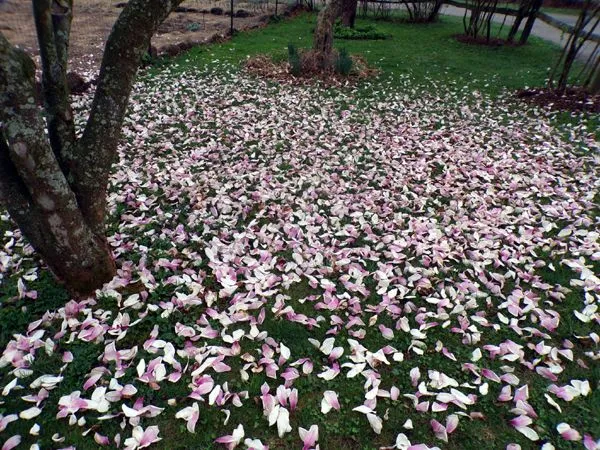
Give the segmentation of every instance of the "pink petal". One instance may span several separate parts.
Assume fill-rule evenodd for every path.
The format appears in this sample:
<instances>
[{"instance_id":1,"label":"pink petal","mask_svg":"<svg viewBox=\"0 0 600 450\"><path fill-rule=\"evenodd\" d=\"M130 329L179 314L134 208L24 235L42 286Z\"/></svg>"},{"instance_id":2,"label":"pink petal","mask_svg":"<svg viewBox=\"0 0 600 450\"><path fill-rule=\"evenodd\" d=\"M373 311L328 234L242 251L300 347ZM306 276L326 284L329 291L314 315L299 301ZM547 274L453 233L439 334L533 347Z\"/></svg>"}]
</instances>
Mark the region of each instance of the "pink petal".
<instances>
[{"instance_id":1,"label":"pink petal","mask_svg":"<svg viewBox=\"0 0 600 450\"><path fill-rule=\"evenodd\" d=\"M433 420L429 421L433 431L437 438L446 442L448 441L447 431L445 427L435 419L431 419Z\"/></svg>"},{"instance_id":2,"label":"pink petal","mask_svg":"<svg viewBox=\"0 0 600 450\"><path fill-rule=\"evenodd\" d=\"M11 450L16 447L21 443L21 439L22 439L20 435L15 435L13 436L7 440L5 442L3 445L1 450Z\"/></svg>"},{"instance_id":3,"label":"pink petal","mask_svg":"<svg viewBox=\"0 0 600 450\"><path fill-rule=\"evenodd\" d=\"M158 426L150 426L144 431L139 443L141 449L161 440L158 436L159 430Z\"/></svg>"},{"instance_id":4,"label":"pink petal","mask_svg":"<svg viewBox=\"0 0 600 450\"><path fill-rule=\"evenodd\" d=\"M448 416L446 422L446 430L448 434L450 434L455 431L457 427L459 422L459 417L455 414L451 414L453 415Z\"/></svg>"},{"instance_id":5,"label":"pink petal","mask_svg":"<svg viewBox=\"0 0 600 450\"><path fill-rule=\"evenodd\" d=\"M324 392L324 397L327 401L334 409L339 410L340 410L340 405L338 397L336 392L334 391L329 390Z\"/></svg>"}]
</instances>

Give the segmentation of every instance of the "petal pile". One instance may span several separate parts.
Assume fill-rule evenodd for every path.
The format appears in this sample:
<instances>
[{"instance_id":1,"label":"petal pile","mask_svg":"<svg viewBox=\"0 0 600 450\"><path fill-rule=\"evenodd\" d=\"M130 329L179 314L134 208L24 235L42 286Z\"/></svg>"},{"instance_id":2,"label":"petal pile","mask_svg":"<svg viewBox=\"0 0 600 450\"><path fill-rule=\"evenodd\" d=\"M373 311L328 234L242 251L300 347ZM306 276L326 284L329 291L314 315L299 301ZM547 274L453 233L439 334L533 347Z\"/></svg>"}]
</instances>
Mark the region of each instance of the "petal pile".
<instances>
[{"instance_id":1,"label":"petal pile","mask_svg":"<svg viewBox=\"0 0 600 450\"><path fill-rule=\"evenodd\" d=\"M492 99L469 88L436 85L423 91L407 76L394 85L383 79L339 90L274 85L242 75L226 65L217 65L202 72L171 66L136 83L108 196L108 239L118 262L118 275L92 298L74 299L42 313L2 342L0 362L0 430L5 450L42 439L66 448L74 442L136 450L175 439L204 439L203 444L254 449L281 448L292 441L295 448L325 448L335 434L385 448L435 448L488 426L503 426L507 445L530 447L530 439L558 447L570 440L597 449L598 420L585 412L598 400L598 373L590 370L600 360L600 241L599 223L600 157L594 136L581 123L562 123L541 109L519 110L507 98ZM19 305L48 301L47 274L6 214L1 215L0 280L13 283ZM83 95L75 104L79 128L92 98Z\"/></svg>"}]
</instances>

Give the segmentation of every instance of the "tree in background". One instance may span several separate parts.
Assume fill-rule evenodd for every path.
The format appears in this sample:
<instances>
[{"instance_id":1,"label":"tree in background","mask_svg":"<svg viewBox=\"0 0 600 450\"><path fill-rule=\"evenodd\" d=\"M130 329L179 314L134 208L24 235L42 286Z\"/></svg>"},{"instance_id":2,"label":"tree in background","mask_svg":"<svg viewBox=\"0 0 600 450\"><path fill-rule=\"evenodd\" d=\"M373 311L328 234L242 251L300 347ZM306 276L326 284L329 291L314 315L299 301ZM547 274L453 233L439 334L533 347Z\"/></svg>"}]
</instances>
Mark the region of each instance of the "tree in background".
<instances>
[{"instance_id":1,"label":"tree in background","mask_svg":"<svg viewBox=\"0 0 600 450\"><path fill-rule=\"evenodd\" d=\"M137 70L153 34L168 15L183 0L130 0L121 13L107 40L92 106L81 138L76 137L67 83L68 50L71 27L73 0L32 0L41 59L43 110L35 102L35 65L29 56L14 46L0 33L0 204L5 207L24 235L54 273L74 293L89 294L115 276L115 265L105 234L106 195L110 170L116 159L122 123Z\"/></svg>"},{"instance_id":2,"label":"tree in background","mask_svg":"<svg viewBox=\"0 0 600 450\"><path fill-rule=\"evenodd\" d=\"M484 36L486 41L490 43L491 35L491 25L492 19L498 5L498 0L467 0L465 6L465 12L463 18L463 22L465 34L472 39L477 40Z\"/></svg>"},{"instance_id":3,"label":"tree in background","mask_svg":"<svg viewBox=\"0 0 600 450\"><path fill-rule=\"evenodd\" d=\"M592 94L600 94L600 56L598 56L595 61L595 64L591 71L590 70L589 76L585 83L586 90Z\"/></svg>"},{"instance_id":4,"label":"tree in background","mask_svg":"<svg viewBox=\"0 0 600 450\"><path fill-rule=\"evenodd\" d=\"M353 28L355 24L356 14L357 12L358 0L343 0L342 6L341 19L342 25Z\"/></svg>"},{"instance_id":5,"label":"tree in background","mask_svg":"<svg viewBox=\"0 0 600 450\"><path fill-rule=\"evenodd\" d=\"M319 60L319 64L323 66L330 62L333 51L333 42L334 26L335 22L342 12L344 0L329 0L323 9L319 13L313 39L313 49L315 56Z\"/></svg>"},{"instance_id":6,"label":"tree in background","mask_svg":"<svg viewBox=\"0 0 600 450\"><path fill-rule=\"evenodd\" d=\"M516 36L523 20L527 19L523 30L519 39L519 44L523 45L526 43L530 35L538 13L544 0L520 0L519 7L512 26L507 38L507 42L514 42Z\"/></svg>"},{"instance_id":7,"label":"tree in background","mask_svg":"<svg viewBox=\"0 0 600 450\"><path fill-rule=\"evenodd\" d=\"M409 16L409 22L416 23L428 23L437 20L443 2L442 0L428 1L424 1L418 0L414 1L408 0L403 0L402 2L405 6Z\"/></svg>"},{"instance_id":8,"label":"tree in background","mask_svg":"<svg viewBox=\"0 0 600 450\"><path fill-rule=\"evenodd\" d=\"M549 78L548 87L562 93L566 91L575 61L581 49L599 27L600 19L600 1L594 0L585 0L582 5L580 14L577 21ZM582 84L587 91L594 94L600 92L600 56L596 48L584 66L577 78L583 80Z\"/></svg>"}]
</instances>

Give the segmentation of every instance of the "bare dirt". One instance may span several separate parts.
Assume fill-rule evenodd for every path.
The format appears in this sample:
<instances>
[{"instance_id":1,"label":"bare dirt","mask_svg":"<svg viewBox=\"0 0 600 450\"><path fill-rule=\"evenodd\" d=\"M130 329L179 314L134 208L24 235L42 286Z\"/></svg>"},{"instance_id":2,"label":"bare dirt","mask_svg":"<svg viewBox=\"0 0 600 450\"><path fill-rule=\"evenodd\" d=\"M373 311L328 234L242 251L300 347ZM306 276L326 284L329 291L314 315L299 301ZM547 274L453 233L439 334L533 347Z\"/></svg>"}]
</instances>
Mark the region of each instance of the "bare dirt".
<instances>
[{"instance_id":1,"label":"bare dirt","mask_svg":"<svg viewBox=\"0 0 600 450\"><path fill-rule=\"evenodd\" d=\"M337 87L354 85L361 80L374 77L378 74L377 70L369 67L365 59L360 56L351 56L353 64L352 69L348 75L342 75L337 73L331 68L325 70L318 68L315 61L310 60L314 57L308 53L301 55L302 63L302 69L300 74L293 75L288 61L275 61L268 55L259 55L248 59L244 66L246 72L260 78L264 78L279 82L282 84L301 85L319 85L323 87Z\"/></svg>"},{"instance_id":2,"label":"bare dirt","mask_svg":"<svg viewBox=\"0 0 600 450\"><path fill-rule=\"evenodd\" d=\"M595 113L600 113L600 95L593 95L580 88L569 88L564 92L559 92L549 89L527 89L521 90L516 93L516 97L524 101L555 110L570 111L585 111Z\"/></svg>"},{"instance_id":3,"label":"bare dirt","mask_svg":"<svg viewBox=\"0 0 600 450\"><path fill-rule=\"evenodd\" d=\"M492 37L488 40L485 36L480 36L476 38L463 34L459 34L454 36L459 42L471 45L475 45L492 47L511 46L515 46L518 44L509 42L503 39Z\"/></svg>"},{"instance_id":4,"label":"bare dirt","mask_svg":"<svg viewBox=\"0 0 600 450\"><path fill-rule=\"evenodd\" d=\"M122 9L116 6L119 2L107 0L75 0L70 51L70 69L88 74L94 74L99 67L105 42L113 25ZM216 1L189 0L180 5L198 12L173 12L161 26L152 40L152 45L161 53L173 48L182 43L193 44L205 43L213 40L217 37L228 35L230 27L230 16L210 14L210 9L217 7L228 13L229 1ZM36 36L30 2L23 0L0 0L0 31L12 43L22 48L35 57L38 55ZM235 3L234 11L244 10L250 13L249 17L234 17L234 28L240 30L257 27L267 22L268 16L274 12L274 2L270 5L255 3Z\"/></svg>"}]
</instances>

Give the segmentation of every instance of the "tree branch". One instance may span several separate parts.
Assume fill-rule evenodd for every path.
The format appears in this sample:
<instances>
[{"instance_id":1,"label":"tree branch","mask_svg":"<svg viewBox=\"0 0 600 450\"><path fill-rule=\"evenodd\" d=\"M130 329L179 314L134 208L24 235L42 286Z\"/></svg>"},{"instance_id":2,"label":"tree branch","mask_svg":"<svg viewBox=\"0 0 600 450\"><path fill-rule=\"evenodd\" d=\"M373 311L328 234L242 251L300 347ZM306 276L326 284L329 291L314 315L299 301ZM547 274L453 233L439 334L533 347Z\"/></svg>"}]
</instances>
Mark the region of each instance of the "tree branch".
<instances>
[{"instance_id":1,"label":"tree branch","mask_svg":"<svg viewBox=\"0 0 600 450\"><path fill-rule=\"evenodd\" d=\"M0 128L0 205L7 208L10 208L23 218L27 217L31 199L25 185L19 177L15 167L10 158L8 145L4 136L4 131ZM11 211L11 216L14 214Z\"/></svg>"},{"instance_id":2,"label":"tree branch","mask_svg":"<svg viewBox=\"0 0 600 450\"><path fill-rule=\"evenodd\" d=\"M73 14L73 0L53 0L52 9L52 20L54 32L56 49L59 64L62 66L65 76L66 76L68 64L68 53L71 25Z\"/></svg>"},{"instance_id":3,"label":"tree branch","mask_svg":"<svg viewBox=\"0 0 600 450\"><path fill-rule=\"evenodd\" d=\"M72 186L87 223L96 233L103 234L107 183L111 167L117 156L117 147L121 134L121 126L125 115L129 97L142 56L146 52L151 38L159 26L173 9L180 4L183 0L130 0L116 22L106 43L96 91L87 125L75 149Z\"/></svg>"},{"instance_id":4,"label":"tree branch","mask_svg":"<svg viewBox=\"0 0 600 450\"><path fill-rule=\"evenodd\" d=\"M37 210L31 203L31 197L25 185L20 178L15 167L10 158L9 153L9 148L4 136L3 130L0 130L0 204L6 208L12 218L34 246L39 247L44 241L43 237L44 233L41 227Z\"/></svg>"},{"instance_id":5,"label":"tree branch","mask_svg":"<svg viewBox=\"0 0 600 450\"><path fill-rule=\"evenodd\" d=\"M68 49L68 42L70 31L72 0L58 2L57 0L33 0L33 9L42 65L42 81L44 104L47 115L49 141L55 155L64 174L68 177L72 159L72 152L75 142L75 135L72 111L69 100L69 92L66 75L67 71Z\"/></svg>"}]
</instances>

